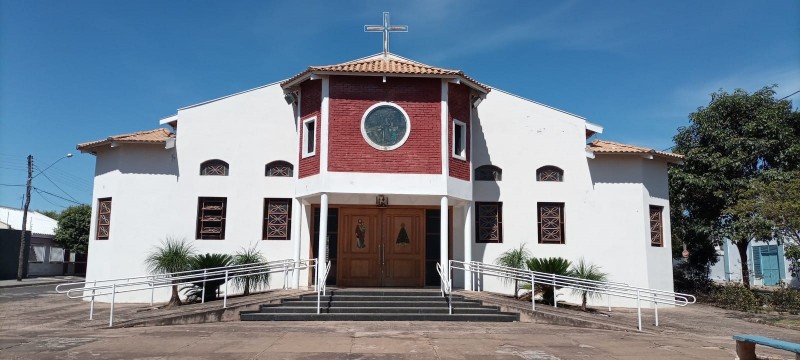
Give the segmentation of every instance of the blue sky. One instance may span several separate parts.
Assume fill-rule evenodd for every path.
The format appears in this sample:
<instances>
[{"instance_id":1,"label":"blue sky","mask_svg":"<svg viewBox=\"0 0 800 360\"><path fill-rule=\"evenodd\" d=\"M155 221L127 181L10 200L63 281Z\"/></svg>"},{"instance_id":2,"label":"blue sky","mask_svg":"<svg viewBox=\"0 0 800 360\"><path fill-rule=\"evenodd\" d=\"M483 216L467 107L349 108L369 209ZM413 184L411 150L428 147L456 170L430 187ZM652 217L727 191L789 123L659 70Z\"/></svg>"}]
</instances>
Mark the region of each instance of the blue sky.
<instances>
[{"instance_id":1,"label":"blue sky","mask_svg":"<svg viewBox=\"0 0 800 360\"><path fill-rule=\"evenodd\" d=\"M61 197L34 192L31 203L33 209L60 209L74 201L90 203L94 156L76 153L75 144L111 135L159 127L158 120L185 106L287 78L312 65L334 64L378 53L383 48L380 34L363 33L364 24L381 24L383 11L391 12L392 23L408 25L410 32L391 36L391 52L431 65L459 69L483 83L584 117L606 128L600 138L663 149L670 147L677 128L688 124L687 115L710 100L708 94L718 89L742 88L752 91L765 85L778 84L778 97L800 90L800 2L792 0L756 1L456 1L452 0L370 1L34 1L0 0L0 185L0 205L20 208L23 186L25 179L25 157L31 153L41 169L70 151L76 156L59 162L33 181L35 187ZM790 98L800 105L799 94Z\"/></svg>"}]
</instances>

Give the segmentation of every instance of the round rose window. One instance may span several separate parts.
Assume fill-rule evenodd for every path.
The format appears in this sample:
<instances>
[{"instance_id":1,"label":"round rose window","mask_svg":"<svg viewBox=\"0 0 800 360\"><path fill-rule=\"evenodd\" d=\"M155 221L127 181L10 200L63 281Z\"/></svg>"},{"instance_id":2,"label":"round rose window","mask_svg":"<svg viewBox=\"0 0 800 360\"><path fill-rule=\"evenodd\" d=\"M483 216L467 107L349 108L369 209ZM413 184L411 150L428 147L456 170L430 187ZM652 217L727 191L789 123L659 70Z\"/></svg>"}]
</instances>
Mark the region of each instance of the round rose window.
<instances>
[{"instance_id":1,"label":"round rose window","mask_svg":"<svg viewBox=\"0 0 800 360\"><path fill-rule=\"evenodd\" d=\"M373 147L380 150L392 150L402 146L409 136L410 130L410 122L408 116L402 108L395 104L386 102L382 102L371 106L365 113L362 119L361 130L366 141Z\"/></svg>"}]
</instances>

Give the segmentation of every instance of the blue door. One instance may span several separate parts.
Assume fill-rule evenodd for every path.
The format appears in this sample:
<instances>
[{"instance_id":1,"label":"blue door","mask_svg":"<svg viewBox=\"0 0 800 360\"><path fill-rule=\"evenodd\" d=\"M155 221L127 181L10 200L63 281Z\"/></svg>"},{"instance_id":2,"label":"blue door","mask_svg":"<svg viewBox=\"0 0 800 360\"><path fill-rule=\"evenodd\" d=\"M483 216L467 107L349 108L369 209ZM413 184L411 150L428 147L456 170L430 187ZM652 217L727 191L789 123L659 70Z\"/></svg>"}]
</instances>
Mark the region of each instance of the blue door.
<instances>
[{"instance_id":1,"label":"blue door","mask_svg":"<svg viewBox=\"0 0 800 360\"><path fill-rule=\"evenodd\" d=\"M766 246L757 246L753 247L754 257L754 262L757 261L756 265L757 275L760 269L760 274L763 279L763 285L768 286L778 285L780 281L780 275L778 253L778 245L768 245Z\"/></svg>"}]
</instances>

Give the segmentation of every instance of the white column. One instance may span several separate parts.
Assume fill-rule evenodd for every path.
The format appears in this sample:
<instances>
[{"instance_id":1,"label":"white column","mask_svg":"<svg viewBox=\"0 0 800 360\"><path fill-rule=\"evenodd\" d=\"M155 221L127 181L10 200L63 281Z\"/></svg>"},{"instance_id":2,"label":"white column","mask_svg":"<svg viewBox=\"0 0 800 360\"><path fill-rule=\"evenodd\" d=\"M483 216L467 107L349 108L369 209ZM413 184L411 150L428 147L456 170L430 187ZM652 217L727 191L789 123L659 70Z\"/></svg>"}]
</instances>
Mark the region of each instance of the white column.
<instances>
[{"instance_id":1,"label":"white column","mask_svg":"<svg viewBox=\"0 0 800 360\"><path fill-rule=\"evenodd\" d=\"M442 196L441 201L441 208L440 212L441 216L440 225L440 232L441 236L440 243L440 263L442 267L443 271L445 277L449 278L449 273L447 273L448 259L448 252L449 248L448 244L449 236L449 227L448 200L447 196Z\"/></svg>"},{"instance_id":2,"label":"white column","mask_svg":"<svg viewBox=\"0 0 800 360\"><path fill-rule=\"evenodd\" d=\"M291 216L292 222L291 236L293 249L293 260L297 265L300 261L301 247L301 231L303 211L303 205L301 201L297 199L292 199L292 212ZM294 288L299 288L300 271L296 269L293 273L292 283Z\"/></svg>"},{"instance_id":3,"label":"white column","mask_svg":"<svg viewBox=\"0 0 800 360\"><path fill-rule=\"evenodd\" d=\"M327 246L327 228L328 206L328 195L324 192L321 196L320 211L319 237L318 244L318 248L317 252L319 261L317 278L319 279L327 262L326 254Z\"/></svg>"},{"instance_id":4,"label":"white column","mask_svg":"<svg viewBox=\"0 0 800 360\"><path fill-rule=\"evenodd\" d=\"M464 208L465 217L464 232L464 262L468 262L472 260L472 228L474 223L472 207L472 201L468 201ZM472 280L473 273L466 271L464 273L464 289L472 291Z\"/></svg>"}]
</instances>

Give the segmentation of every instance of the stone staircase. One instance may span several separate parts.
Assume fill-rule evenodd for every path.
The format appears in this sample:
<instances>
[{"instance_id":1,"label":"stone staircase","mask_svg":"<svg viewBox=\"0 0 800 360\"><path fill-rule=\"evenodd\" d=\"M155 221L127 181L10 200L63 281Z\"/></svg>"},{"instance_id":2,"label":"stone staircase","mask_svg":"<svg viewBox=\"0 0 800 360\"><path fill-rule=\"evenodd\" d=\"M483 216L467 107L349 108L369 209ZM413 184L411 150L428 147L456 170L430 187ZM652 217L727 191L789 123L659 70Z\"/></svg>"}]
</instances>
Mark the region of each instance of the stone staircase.
<instances>
[{"instance_id":1,"label":"stone staircase","mask_svg":"<svg viewBox=\"0 0 800 360\"><path fill-rule=\"evenodd\" d=\"M317 294L304 295L294 299L284 299L278 304L261 305L260 310L240 312L241 321L462 321L485 322L506 322L519 321L519 313L501 312L499 306L486 306L479 300L469 300L460 295L452 295L453 314L449 314L447 299L442 297L438 289L331 289L321 300L320 314L317 314Z\"/></svg>"}]
</instances>

